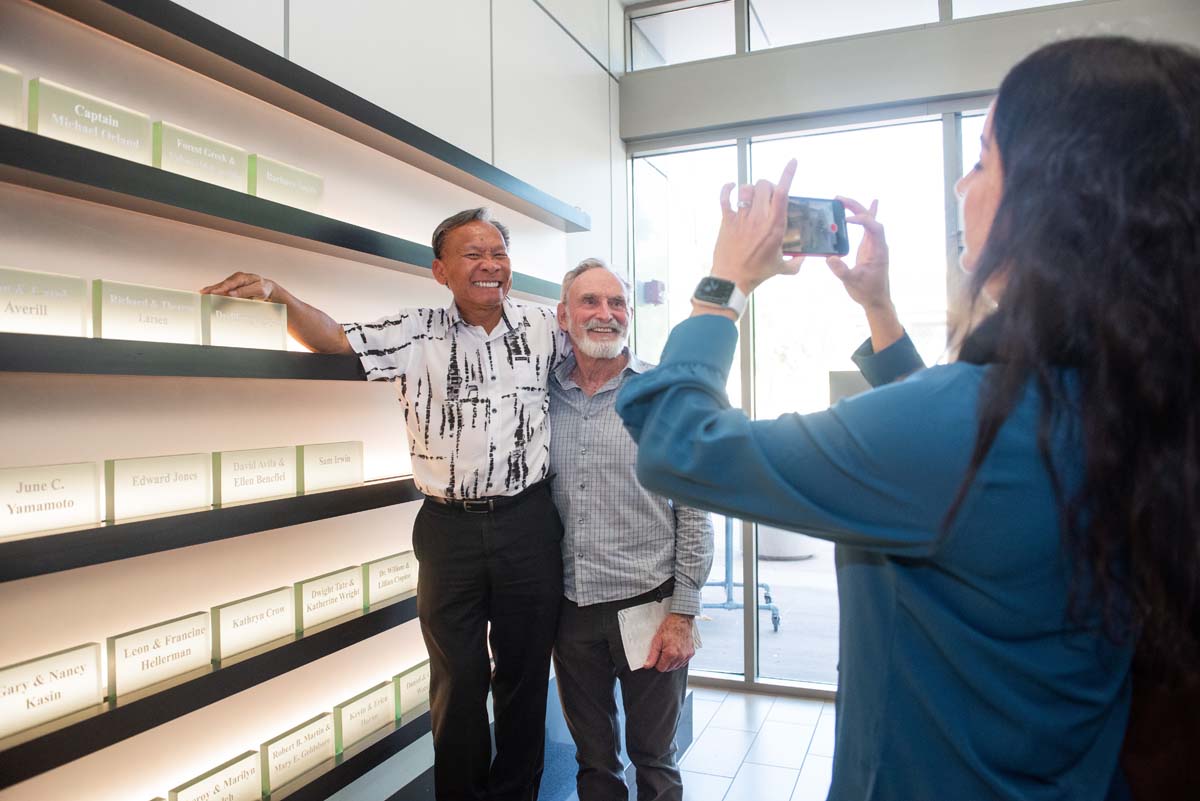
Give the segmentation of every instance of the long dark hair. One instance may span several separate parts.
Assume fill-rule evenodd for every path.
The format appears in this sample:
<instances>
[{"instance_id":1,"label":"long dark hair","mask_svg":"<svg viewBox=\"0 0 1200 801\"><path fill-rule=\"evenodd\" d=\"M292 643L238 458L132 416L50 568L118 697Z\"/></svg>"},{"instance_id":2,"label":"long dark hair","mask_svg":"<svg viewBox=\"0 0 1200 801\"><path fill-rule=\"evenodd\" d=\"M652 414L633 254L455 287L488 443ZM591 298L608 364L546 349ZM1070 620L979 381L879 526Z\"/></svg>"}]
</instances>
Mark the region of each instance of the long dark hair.
<instances>
[{"instance_id":1,"label":"long dark hair","mask_svg":"<svg viewBox=\"0 0 1200 801\"><path fill-rule=\"evenodd\" d=\"M1200 633L1200 56L1184 48L1115 37L1073 39L1046 46L1024 59L1003 79L993 113L993 135L1003 169L1003 195L970 287L976 301L989 278L999 273L1006 281L994 324L998 362L989 370L981 399L979 428L969 472L947 519L952 521L1000 429L1031 380L1041 397L1039 444L1059 498L1064 545L1074 567L1071 612L1076 620L1099 618L1106 633L1120 643L1139 637L1139 661L1165 679L1197 666ZM1051 463L1050 437L1065 420L1074 426L1084 450L1081 476L1072 481Z\"/></svg>"}]
</instances>

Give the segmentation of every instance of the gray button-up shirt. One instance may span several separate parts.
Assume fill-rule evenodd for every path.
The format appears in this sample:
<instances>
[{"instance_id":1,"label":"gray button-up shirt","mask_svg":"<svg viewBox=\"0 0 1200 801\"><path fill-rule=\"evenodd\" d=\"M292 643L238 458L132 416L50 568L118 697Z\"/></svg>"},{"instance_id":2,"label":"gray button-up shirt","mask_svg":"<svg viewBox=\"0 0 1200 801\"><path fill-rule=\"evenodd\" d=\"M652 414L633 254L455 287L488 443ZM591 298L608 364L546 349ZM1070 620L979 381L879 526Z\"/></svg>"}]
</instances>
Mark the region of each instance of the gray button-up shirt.
<instances>
[{"instance_id":1,"label":"gray button-up shirt","mask_svg":"<svg viewBox=\"0 0 1200 801\"><path fill-rule=\"evenodd\" d=\"M565 596L580 606L627 599L649 591L675 577L672 612L696 616L701 610L700 591L708 577L713 557L713 532L709 513L677 505L643 488L636 478L637 445L626 431L613 405L618 391L629 376L651 368L629 352L629 365L589 398L571 377L577 363L573 354L559 364L550 377L551 469L556 475L552 485L554 499L564 524L563 552Z\"/></svg>"}]
</instances>

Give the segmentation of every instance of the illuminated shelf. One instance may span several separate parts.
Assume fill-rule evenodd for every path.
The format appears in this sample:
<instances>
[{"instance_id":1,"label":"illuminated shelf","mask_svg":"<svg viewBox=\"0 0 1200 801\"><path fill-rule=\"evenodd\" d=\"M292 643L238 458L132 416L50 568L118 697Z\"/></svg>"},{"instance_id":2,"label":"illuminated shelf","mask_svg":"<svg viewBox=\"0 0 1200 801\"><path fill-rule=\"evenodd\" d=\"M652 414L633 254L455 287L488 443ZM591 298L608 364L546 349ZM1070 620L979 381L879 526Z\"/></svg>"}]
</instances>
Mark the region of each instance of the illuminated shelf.
<instances>
[{"instance_id":1,"label":"illuminated shelf","mask_svg":"<svg viewBox=\"0 0 1200 801\"><path fill-rule=\"evenodd\" d=\"M268 200L0 124L0 181L229 233L430 278L433 253L429 246ZM561 285L514 271L512 290L533 297L557 301Z\"/></svg>"},{"instance_id":2,"label":"illuminated shelf","mask_svg":"<svg viewBox=\"0 0 1200 801\"><path fill-rule=\"evenodd\" d=\"M406 478L369 483L344 489L197 512L0 542L0 583L210 542L422 499L412 479Z\"/></svg>"},{"instance_id":3,"label":"illuminated shelf","mask_svg":"<svg viewBox=\"0 0 1200 801\"><path fill-rule=\"evenodd\" d=\"M47 772L268 681L417 618L415 594L365 613L357 612L274 646L266 646L219 668L208 668L188 674L169 686L145 689L109 708L106 703L25 734L31 738L0 751L0 790ZM17 740L24 736L19 734L9 740Z\"/></svg>"},{"instance_id":4,"label":"illuminated shelf","mask_svg":"<svg viewBox=\"0 0 1200 801\"><path fill-rule=\"evenodd\" d=\"M194 71L415 166L424 171L567 232L584 231L592 227L589 215L451 144L326 79L174 3L146 0L33 0L40 5Z\"/></svg>"},{"instance_id":5,"label":"illuminated shelf","mask_svg":"<svg viewBox=\"0 0 1200 801\"><path fill-rule=\"evenodd\" d=\"M338 756L298 778L294 790L284 788L271 795L271 801L323 801L371 771L432 730L428 711L410 721L400 722L375 734ZM390 797L388 801L404 799L432 798L432 769L429 769L398 792Z\"/></svg>"},{"instance_id":6,"label":"illuminated shelf","mask_svg":"<svg viewBox=\"0 0 1200 801\"><path fill-rule=\"evenodd\" d=\"M0 332L0 371L76 374L323 380L366 380L359 359L352 355L337 355L133 341L7 333Z\"/></svg>"}]
</instances>

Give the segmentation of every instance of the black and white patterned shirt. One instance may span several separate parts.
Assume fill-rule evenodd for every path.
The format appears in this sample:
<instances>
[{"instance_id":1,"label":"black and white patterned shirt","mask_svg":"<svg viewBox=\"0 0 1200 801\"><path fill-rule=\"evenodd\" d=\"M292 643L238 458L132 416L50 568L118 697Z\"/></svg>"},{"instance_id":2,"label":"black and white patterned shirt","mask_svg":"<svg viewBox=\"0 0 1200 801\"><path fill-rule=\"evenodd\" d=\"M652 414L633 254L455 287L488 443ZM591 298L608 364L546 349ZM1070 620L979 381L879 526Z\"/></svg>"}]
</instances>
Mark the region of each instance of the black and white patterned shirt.
<instances>
[{"instance_id":1,"label":"black and white patterned shirt","mask_svg":"<svg viewBox=\"0 0 1200 801\"><path fill-rule=\"evenodd\" d=\"M549 426L547 385L551 369L562 357L566 341L551 309L505 301L500 323L489 333L464 321L454 303L446 308L411 308L373 322L344 324L345 331L370 380L393 381L404 409L415 483L424 494L460 499L516 494L549 475Z\"/></svg>"},{"instance_id":2,"label":"black and white patterned shirt","mask_svg":"<svg viewBox=\"0 0 1200 801\"><path fill-rule=\"evenodd\" d=\"M551 463L556 476L551 488L566 531L562 542L564 595L581 606L631 598L654 589L672 577L676 580L670 611L694 616L701 611L700 593L712 567L714 542L710 514L697 509L676 505L644 488L636 478L637 446L622 424L614 406L618 390L630 376L650 368L630 353L628 366L589 398L571 377L576 363L572 354L557 366L551 380L551 417L554 434L551 443Z\"/></svg>"}]
</instances>

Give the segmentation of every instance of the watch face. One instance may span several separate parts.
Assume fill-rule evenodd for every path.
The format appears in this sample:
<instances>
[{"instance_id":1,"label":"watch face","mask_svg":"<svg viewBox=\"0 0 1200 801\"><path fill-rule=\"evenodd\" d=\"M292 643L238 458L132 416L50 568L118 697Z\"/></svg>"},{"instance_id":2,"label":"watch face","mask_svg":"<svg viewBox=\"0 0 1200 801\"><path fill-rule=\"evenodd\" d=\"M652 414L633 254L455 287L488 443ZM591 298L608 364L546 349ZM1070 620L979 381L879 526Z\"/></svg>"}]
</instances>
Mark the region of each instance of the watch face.
<instances>
[{"instance_id":1,"label":"watch face","mask_svg":"<svg viewBox=\"0 0 1200 801\"><path fill-rule=\"evenodd\" d=\"M723 306L728 305L736 284L728 280L709 276L702 279L695 290L694 296L697 300Z\"/></svg>"}]
</instances>

